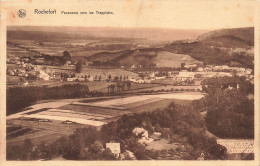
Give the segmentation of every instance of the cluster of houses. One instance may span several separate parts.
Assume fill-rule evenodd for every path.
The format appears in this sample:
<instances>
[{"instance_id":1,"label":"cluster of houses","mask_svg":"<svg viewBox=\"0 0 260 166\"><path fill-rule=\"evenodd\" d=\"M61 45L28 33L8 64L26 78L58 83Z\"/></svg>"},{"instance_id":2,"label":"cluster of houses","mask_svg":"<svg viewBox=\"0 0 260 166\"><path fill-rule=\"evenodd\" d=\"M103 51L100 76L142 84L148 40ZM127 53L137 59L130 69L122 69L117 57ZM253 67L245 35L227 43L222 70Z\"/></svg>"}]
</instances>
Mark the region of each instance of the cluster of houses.
<instances>
[{"instance_id":1,"label":"cluster of houses","mask_svg":"<svg viewBox=\"0 0 260 166\"><path fill-rule=\"evenodd\" d=\"M143 77L128 77L124 78L124 81L130 81L136 83L152 83L152 81L157 80L169 79L169 78L176 82L181 84L181 83L185 82L189 84L196 84L202 80L206 78L217 77L223 77L225 76L230 77L234 76L234 72L237 76L244 76L249 80L253 81L254 77L252 73L252 69L248 69L236 67L223 66L219 66L207 65L207 66L203 68L199 68L198 67L196 71L180 70L182 71L173 71L169 72L166 74L161 74L157 71L153 72L146 72ZM67 81L100 81L101 79L101 75L93 77L84 73L79 73L81 74L77 74L73 77L67 78ZM193 65L189 65L189 67L194 67ZM110 79L113 80L115 79Z\"/></svg>"},{"instance_id":2,"label":"cluster of houses","mask_svg":"<svg viewBox=\"0 0 260 166\"><path fill-rule=\"evenodd\" d=\"M132 131L136 136L139 136L138 142L142 144L147 144L153 141L154 140L153 138L149 138L148 131L143 128L137 127Z\"/></svg>"},{"instance_id":3,"label":"cluster of houses","mask_svg":"<svg viewBox=\"0 0 260 166\"><path fill-rule=\"evenodd\" d=\"M140 83L151 83L151 81L155 80L159 80L169 78L176 82L183 82L187 81L193 84L197 80L201 80L206 78L217 77L223 77L228 76L226 77L231 77L235 74L238 76L243 76L247 78L247 80L249 80L253 82L254 76L252 72L252 69L248 69L240 67L236 67L222 66L207 65L206 67L199 67L194 71L190 70L172 71L168 72L165 74L160 74L157 70L156 72L144 73L146 75L141 79L130 79L130 81ZM196 67L196 65L194 64L188 64L190 65L185 65L186 70L187 69Z\"/></svg>"},{"instance_id":4,"label":"cluster of houses","mask_svg":"<svg viewBox=\"0 0 260 166\"><path fill-rule=\"evenodd\" d=\"M254 140L252 139L219 139L218 137L217 142L217 144L219 144L227 148L227 152L229 160L230 159L241 159L243 158L243 154L253 154L254 152L253 146L254 144ZM132 133L138 137L138 142L144 145L146 145L155 140L149 136L148 131L141 127L137 127L133 129ZM111 142L113 143L106 143L106 148L109 148L113 154L117 156L118 158L122 158L124 155L121 153L120 155L120 143L115 143ZM132 159L136 158L135 157L133 153L129 151L126 152L126 153L131 156ZM154 132L153 135L157 135L157 137L160 137L162 133L158 132ZM198 160L204 160L204 154L202 153Z\"/></svg>"},{"instance_id":5,"label":"cluster of houses","mask_svg":"<svg viewBox=\"0 0 260 166\"><path fill-rule=\"evenodd\" d=\"M127 152L121 153L120 144L112 141L113 142L107 143L106 144L106 148L110 149L110 150L117 158L122 159L126 158L127 155L129 157L127 158L133 159L133 160L137 158L135 156L131 151L127 150L125 151ZM150 137L149 136L148 131L141 127L135 127L132 131L133 134L138 138L138 142L144 145L150 144L149 143L154 141L154 139ZM161 134L160 132L154 132L153 135L154 135L160 138Z\"/></svg>"},{"instance_id":6,"label":"cluster of houses","mask_svg":"<svg viewBox=\"0 0 260 166\"><path fill-rule=\"evenodd\" d=\"M44 59L45 58L36 56L34 57L19 57L12 56L8 57L6 61L7 61L7 64L14 64L19 65L29 63L27 64L32 63L33 63L33 62L38 64L42 64L44 63Z\"/></svg>"},{"instance_id":7,"label":"cluster of houses","mask_svg":"<svg viewBox=\"0 0 260 166\"><path fill-rule=\"evenodd\" d=\"M46 81L53 79L63 81L73 82L78 81L86 81L88 82L105 80L114 82L121 81L128 81L136 83L153 83L154 80L158 80L171 79L177 85L199 85L202 80L206 78L217 77L225 77L223 76L231 77L235 75L240 76L244 76L248 80L253 83L254 77L252 69L248 69L241 67L232 67L225 65L207 65L203 67L196 64L187 64L182 67L186 70L177 71L175 70L166 72L152 71L141 72L138 74L143 76L136 77L132 77L124 76L120 81L119 76L114 76L114 79L104 75L90 75L86 73L70 73L66 72L64 73L41 68L31 64L32 58L35 58L35 62L36 60L38 65L44 63L44 58L40 57L32 57L30 59L27 57L19 57L11 56L7 58L7 63L12 64L18 65L17 69L8 69L7 74L11 76L17 76L22 77L35 76ZM67 61L64 65L73 65L71 61ZM136 67L135 65L131 67Z\"/></svg>"},{"instance_id":8,"label":"cluster of houses","mask_svg":"<svg viewBox=\"0 0 260 166\"><path fill-rule=\"evenodd\" d=\"M45 71L41 69L37 66L34 65L21 63L19 67L14 69L7 69L7 75L14 76L25 77L36 76L34 77L42 79L46 81L50 79L50 75L45 72Z\"/></svg>"}]
</instances>

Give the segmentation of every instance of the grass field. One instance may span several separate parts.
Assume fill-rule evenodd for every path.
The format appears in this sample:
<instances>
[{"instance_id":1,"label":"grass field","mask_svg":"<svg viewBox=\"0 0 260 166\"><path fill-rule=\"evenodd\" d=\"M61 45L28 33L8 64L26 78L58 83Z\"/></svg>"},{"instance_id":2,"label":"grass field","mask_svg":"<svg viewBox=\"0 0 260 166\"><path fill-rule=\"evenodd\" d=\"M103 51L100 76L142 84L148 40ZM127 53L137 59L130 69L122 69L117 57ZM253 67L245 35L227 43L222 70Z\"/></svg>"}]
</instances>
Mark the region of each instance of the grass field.
<instances>
[{"instance_id":1,"label":"grass field","mask_svg":"<svg viewBox=\"0 0 260 166\"><path fill-rule=\"evenodd\" d=\"M66 105L59 108L60 109L68 110L72 110L76 112L81 112L100 115L119 116L122 115L126 113L130 113L128 111L124 110L119 110L108 108L104 108L100 107L90 106L74 104L68 104L70 105Z\"/></svg>"},{"instance_id":2,"label":"grass field","mask_svg":"<svg viewBox=\"0 0 260 166\"><path fill-rule=\"evenodd\" d=\"M159 51L157 54L156 60L155 60L157 68L158 67L181 67L181 63L189 64L198 63L203 63L201 62L196 60L188 55L182 54L176 54L165 51Z\"/></svg>"},{"instance_id":3,"label":"grass field","mask_svg":"<svg viewBox=\"0 0 260 166\"><path fill-rule=\"evenodd\" d=\"M24 133L19 135L18 133L15 137L14 137L7 139L7 145L18 145L23 144L24 140L28 138L31 139L34 144L39 144L43 141L46 143L50 143L63 136L71 134L76 128L80 128L87 127L87 125L77 124L69 124L71 125L61 123L60 121L45 122L33 121L29 121L24 118L23 119L19 118L18 119L14 119L10 120L7 121L7 126L21 126L17 128L18 130L22 128L30 128L31 132ZM12 132L16 132L15 130L11 130L11 133ZM10 131L8 132L7 130L7 136L10 132Z\"/></svg>"},{"instance_id":4,"label":"grass field","mask_svg":"<svg viewBox=\"0 0 260 166\"><path fill-rule=\"evenodd\" d=\"M49 110L39 113L39 115L43 115L58 116L66 117L77 118L93 120L93 119L96 120L102 120L108 117L109 118L113 117L109 115L107 115L97 114L81 112L76 112L69 110L52 109L49 109Z\"/></svg>"},{"instance_id":5,"label":"grass field","mask_svg":"<svg viewBox=\"0 0 260 166\"><path fill-rule=\"evenodd\" d=\"M160 110L163 110L167 108L170 104L174 102L174 103L182 105L186 105L192 102L187 100L170 99L163 99L165 100L161 100L147 104L140 105L135 107L129 108L129 112L130 110L132 113L149 112Z\"/></svg>"},{"instance_id":6,"label":"grass field","mask_svg":"<svg viewBox=\"0 0 260 166\"><path fill-rule=\"evenodd\" d=\"M176 104L185 105L189 103L193 100L195 100L203 96L202 94L195 92L191 92L187 93L184 93L187 95L183 97L180 97L182 93L165 94L147 95L131 96L119 98L112 99L102 100L101 101L97 100L94 102L85 102L83 101L79 102L75 102L74 104L66 105L59 108L62 109L67 109L75 111L81 111L93 113L97 112L100 114L107 114L113 115L113 113L118 114L131 113L147 111L154 111L154 110L167 108L170 103L175 102Z\"/></svg>"},{"instance_id":7,"label":"grass field","mask_svg":"<svg viewBox=\"0 0 260 166\"><path fill-rule=\"evenodd\" d=\"M67 84L65 85L70 84L79 84L79 83L83 85L87 85L90 91L97 91L105 93L109 90L107 90L107 86L111 84L112 83L108 83L105 81L97 82L99 81L89 82L66 82L68 81L56 82L55 81L51 82L52 81L45 82L41 81L43 82L32 83L31 85L34 85L45 84L49 86L61 86Z\"/></svg>"},{"instance_id":8,"label":"grass field","mask_svg":"<svg viewBox=\"0 0 260 166\"><path fill-rule=\"evenodd\" d=\"M167 139L161 139L157 141L153 141L149 143L148 144L146 147L148 149L153 150L151 149L156 150L165 150L176 149L181 146L179 145L181 144L169 143L169 140Z\"/></svg>"}]
</instances>

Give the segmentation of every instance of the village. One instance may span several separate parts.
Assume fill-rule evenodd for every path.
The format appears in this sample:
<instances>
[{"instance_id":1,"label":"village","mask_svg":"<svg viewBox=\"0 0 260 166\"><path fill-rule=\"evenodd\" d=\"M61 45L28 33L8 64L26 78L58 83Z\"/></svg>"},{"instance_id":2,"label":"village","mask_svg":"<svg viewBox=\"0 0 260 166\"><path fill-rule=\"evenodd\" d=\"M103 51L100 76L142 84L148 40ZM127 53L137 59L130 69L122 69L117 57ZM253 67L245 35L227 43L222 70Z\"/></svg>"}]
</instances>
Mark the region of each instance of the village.
<instances>
[{"instance_id":1,"label":"village","mask_svg":"<svg viewBox=\"0 0 260 166\"><path fill-rule=\"evenodd\" d=\"M67 61L63 65L59 66L48 65L44 65L45 59L41 57L30 59L27 57L7 57L7 77L17 77L19 78L17 82L13 81L7 81L7 85L15 85L26 86L31 84L36 80L41 80L47 83L52 81L59 82L91 82L95 81L116 82L128 82L140 84L145 84L162 83L176 85L193 85L200 86L202 81L205 79L215 77L231 77L235 76L244 77L253 84L254 76L252 69L245 68L241 67L232 67L225 65L210 65L192 64L188 64L182 63L180 67L177 69L168 70L164 71L157 68L143 71L135 70L143 67L140 65L130 65L129 67L121 66L121 70L127 70L135 74L129 75L124 75L116 74L112 75L104 73L100 74L96 74L93 72L89 73L84 71L76 72L75 69L77 62ZM92 68L86 64L82 64L82 68ZM130 83L126 84L129 90Z\"/></svg>"}]
</instances>

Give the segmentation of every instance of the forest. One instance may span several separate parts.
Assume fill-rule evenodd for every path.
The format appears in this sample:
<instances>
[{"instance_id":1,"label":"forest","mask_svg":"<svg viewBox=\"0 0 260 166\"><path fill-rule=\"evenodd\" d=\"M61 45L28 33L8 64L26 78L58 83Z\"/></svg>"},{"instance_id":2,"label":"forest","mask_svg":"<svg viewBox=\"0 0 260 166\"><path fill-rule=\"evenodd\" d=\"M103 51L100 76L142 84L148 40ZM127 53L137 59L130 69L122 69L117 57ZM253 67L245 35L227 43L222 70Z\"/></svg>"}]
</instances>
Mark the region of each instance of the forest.
<instances>
[{"instance_id":1,"label":"forest","mask_svg":"<svg viewBox=\"0 0 260 166\"><path fill-rule=\"evenodd\" d=\"M248 98L246 94L237 89L227 90L223 90L219 88L214 89L210 89L208 97L205 98L205 106L207 110L206 122L208 130L212 133L221 138L231 138L250 139L254 139L254 100Z\"/></svg>"},{"instance_id":2,"label":"forest","mask_svg":"<svg viewBox=\"0 0 260 166\"><path fill-rule=\"evenodd\" d=\"M210 78L203 81L203 90L208 93L203 99L193 102L193 108L200 112L207 111L206 124L208 131L221 138L254 139L254 99L247 97L254 94L254 85L243 77L223 77L221 78Z\"/></svg>"},{"instance_id":3,"label":"forest","mask_svg":"<svg viewBox=\"0 0 260 166\"><path fill-rule=\"evenodd\" d=\"M249 68L253 69L254 67L254 57L252 56L247 55L243 52L239 53L234 52L231 56L226 50L224 50L218 47L210 46L207 44L200 42L194 42L192 43L174 43L164 48L167 51L180 54L187 54L191 56L193 58L197 60L201 61L205 64L218 65L231 64L236 67L242 67Z\"/></svg>"},{"instance_id":4,"label":"forest","mask_svg":"<svg viewBox=\"0 0 260 166\"><path fill-rule=\"evenodd\" d=\"M236 89L240 89L238 90L242 93L245 93L246 95L250 94L254 94L254 84L252 84L248 79L247 81L245 77L239 77L235 76L231 77L225 76L226 77L209 78L202 81L203 89L204 91L208 93L209 91L209 89L216 88L226 89L229 87L235 88ZM208 86L208 88L204 87L207 86Z\"/></svg>"}]
</instances>

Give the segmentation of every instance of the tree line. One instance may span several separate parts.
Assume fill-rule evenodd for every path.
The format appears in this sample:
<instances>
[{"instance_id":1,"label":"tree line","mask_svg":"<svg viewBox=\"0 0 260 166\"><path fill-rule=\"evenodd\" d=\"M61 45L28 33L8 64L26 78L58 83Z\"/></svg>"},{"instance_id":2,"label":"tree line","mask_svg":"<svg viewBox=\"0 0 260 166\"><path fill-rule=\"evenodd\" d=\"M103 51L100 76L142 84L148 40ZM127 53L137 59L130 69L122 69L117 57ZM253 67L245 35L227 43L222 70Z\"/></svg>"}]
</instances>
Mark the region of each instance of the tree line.
<instances>
[{"instance_id":1,"label":"tree line","mask_svg":"<svg viewBox=\"0 0 260 166\"><path fill-rule=\"evenodd\" d=\"M219 88L213 88L209 90L209 95L205 99L205 104L202 105L207 108L206 122L208 130L217 136L223 138L229 138L254 139L254 100L248 98L246 94L237 89L227 90L223 90Z\"/></svg>"},{"instance_id":2,"label":"tree line","mask_svg":"<svg viewBox=\"0 0 260 166\"><path fill-rule=\"evenodd\" d=\"M193 108L200 112L207 112L206 117L206 124L208 131L221 138L232 138L237 139L241 138L254 139L254 99L249 98L248 96L254 94L254 85L243 77L223 77L221 78L211 78L203 81L203 90L208 93L203 99L193 102ZM206 88L205 85L209 85ZM234 87L229 89L228 87Z\"/></svg>"},{"instance_id":3,"label":"tree line","mask_svg":"<svg viewBox=\"0 0 260 166\"><path fill-rule=\"evenodd\" d=\"M253 84L248 80L246 80L246 77L242 76L243 77L239 77L235 75L236 76L230 77L227 76L223 77L215 77L206 79L202 81L203 89L206 92L208 92L208 88L216 88L227 89L225 88L231 87L237 89L239 89L242 93L249 94L254 94L254 84ZM207 89L206 84L208 87Z\"/></svg>"},{"instance_id":4,"label":"tree line","mask_svg":"<svg viewBox=\"0 0 260 166\"><path fill-rule=\"evenodd\" d=\"M9 115L17 112L24 108L29 106L39 100L55 99L70 98L77 98L84 97L89 93L89 89L87 85L77 84L64 84L66 85L50 87L46 86L25 87L12 87L7 89L6 96L7 115Z\"/></svg>"}]
</instances>

